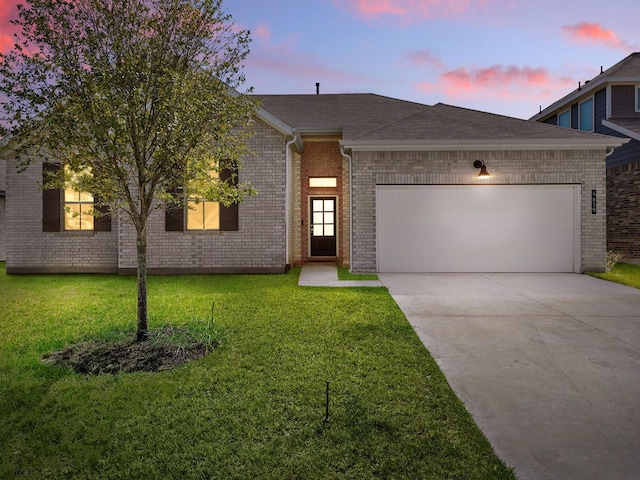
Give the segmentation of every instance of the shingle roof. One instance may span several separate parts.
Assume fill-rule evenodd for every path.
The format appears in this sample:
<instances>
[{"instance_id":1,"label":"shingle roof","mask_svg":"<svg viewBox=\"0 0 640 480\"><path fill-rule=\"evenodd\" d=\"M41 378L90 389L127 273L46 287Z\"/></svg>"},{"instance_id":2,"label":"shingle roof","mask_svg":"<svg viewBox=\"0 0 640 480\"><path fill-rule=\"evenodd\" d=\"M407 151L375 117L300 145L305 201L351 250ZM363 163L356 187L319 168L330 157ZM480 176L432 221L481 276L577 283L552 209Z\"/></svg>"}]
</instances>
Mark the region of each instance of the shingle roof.
<instances>
[{"instance_id":1,"label":"shingle roof","mask_svg":"<svg viewBox=\"0 0 640 480\"><path fill-rule=\"evenodd\" d=\"M332 94L310 95L263 95L259 96L262 100L262 108L274 115L295 128L302 131L330 127L337 127L341 129L343 138L354 138L369 131L425 109L426 105L368 93L366 94Z\"/></svg>"},{"instance_id":2,"label":"shingle roof","mask_svg":"<svg viewBox=\"0 0 640 480\"><path fill-rule=\"evenodd\" d=\"M473 110L442 104L432 106L371 94L323 94L319 95L262 95L262 108L292 127L304 133L325 129L339 131L346 142L406 142L410 143L436 141L454 142L460 140L467 142L474 141L529 141L539 142L545 140L560 142L603 141L609 137Z\"/></svg>"},{"instance_id":3,"label":"shingle roof","mask_svg":"<svg viewBox=\"0 0 640 480\"><path fill-rule=\"evenodd\" d=\"M603 125L613 129L618 132L640 141L640 119L636 118L628 119L630 118L619 119L613 118L608 120L603 120Z\"/></svg>"},{"instance_id":4,"label":"shingle roof","mask_svg":"<svg viewBox=\"0 0 640 480\"><path fill-rule=\"evenodd\" d=\"M634 52L616 64L594 78L592 81L598 80L602 78L621 78L640 77L640 52Z\"/></svg>"},{"instance_id":5,"label":"shingle roof","mask_svg":"<svg viewBox=\"0 0 640 480\"><path fill-rule=\"evenodd\" d=\"M440 103L432 107L428 107L417 113L359 136L355 140L450 140L463 139L467 140L562 139L583 139L592 138L597 135L540 123L533 123L525 120L448 105Z\"/></svg>"}]
</instances>

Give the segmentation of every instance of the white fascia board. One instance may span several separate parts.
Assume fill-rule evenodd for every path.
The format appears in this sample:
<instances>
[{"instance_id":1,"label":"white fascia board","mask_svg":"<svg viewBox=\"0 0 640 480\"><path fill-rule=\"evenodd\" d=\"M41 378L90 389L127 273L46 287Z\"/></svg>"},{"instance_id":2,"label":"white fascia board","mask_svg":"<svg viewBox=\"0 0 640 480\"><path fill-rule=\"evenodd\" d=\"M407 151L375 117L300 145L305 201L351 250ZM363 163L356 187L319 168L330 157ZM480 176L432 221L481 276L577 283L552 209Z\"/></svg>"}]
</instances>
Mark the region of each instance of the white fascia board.
<instances>
[{"instance_id":1,"label":"white fascia board","mask_svg":"<svg viewBox=\"0 0 640 480\"><path fill-rule=\"evenodd\" d=\"M636 140L640 141L640 134L616 124L607 120L602 120L602 125L620 133Z\"/></svg>"},{"instance_id":2,"label":"white fascia board","mask_svg":"<svg viewBox=\"0 0 640 480\"><path fill-rule=\"evenodd\" d=\"M255 111L255 115L261 120L268 124L281 133L285 135L293 135L294 131L293 127L288 124L266 110L260 108Z\"/></svg>"},{"instance_id":3,"label":"white fascia board","mask_svg":"<svg viewBox=\"0 0 640 480\"><path fill-rule=\"evenodd\" d=\"M266 110L261 108L253 112L257 117L275 129L282 134L295 140L295 146L298 152L302 152L304 145L296 129L291 126Z\"/></svg>"},{"instance_id":4,"label":"white fascia board","mask_svg":"<svg viewBox=\"0 0 640 480\"><path fill-rule=\"evenodd\" d=\"M580 140L562 139L538 139L532 140L528 139L518 140L433 140L427 141L423 140L411 141L356 141L343 140L339 144L344 148L354 152L361 151L465 151L514 150L584 150L617 148L630 140L613 137L607 138L592 138Z\"/></svg>"}]
</instances>

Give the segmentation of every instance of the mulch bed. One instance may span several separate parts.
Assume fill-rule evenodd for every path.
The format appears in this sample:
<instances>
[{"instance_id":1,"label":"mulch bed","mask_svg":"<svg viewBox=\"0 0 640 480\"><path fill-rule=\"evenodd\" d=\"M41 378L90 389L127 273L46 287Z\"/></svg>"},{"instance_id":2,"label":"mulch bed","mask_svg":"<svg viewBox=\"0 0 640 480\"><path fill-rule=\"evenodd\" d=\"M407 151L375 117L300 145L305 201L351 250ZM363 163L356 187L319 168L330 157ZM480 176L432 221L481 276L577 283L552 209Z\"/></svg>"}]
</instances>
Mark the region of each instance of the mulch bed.
<instances>
[{"instance_id":1,"label":"mulch bed","mask_svg":"<svg viewBox=\"0 0 640 480\"><path fill-rule=\"evenodd\" d=\"M45 355L42 360L46 365L69 367L77 373L85 375L99 375L138 372L150 372L165 371L203 357L208 353L209 349L203 344L195 340L184 345L184 340L178 344L171 341L171 337L177 332L173 329L162 329L150 333L147 341L139 342L135 341L135 334L126 340L114 341L89 341L73 345L62 350Z\"/></svg>"}]
</instances>

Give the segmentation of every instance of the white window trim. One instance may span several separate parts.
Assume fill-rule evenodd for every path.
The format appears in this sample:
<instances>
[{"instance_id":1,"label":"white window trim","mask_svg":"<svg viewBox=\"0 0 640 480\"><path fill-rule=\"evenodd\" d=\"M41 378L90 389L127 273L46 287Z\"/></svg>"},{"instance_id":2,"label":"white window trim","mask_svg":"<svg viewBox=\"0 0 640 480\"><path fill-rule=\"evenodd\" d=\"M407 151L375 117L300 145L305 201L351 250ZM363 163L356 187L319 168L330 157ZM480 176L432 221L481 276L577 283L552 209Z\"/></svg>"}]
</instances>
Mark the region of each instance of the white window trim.
<instances>
[{"instance_id":1,"label":"white window trim","mask_svg":"<svg viewBox=\"0 0 640 480\"><path fill-rule=\"evenodd\" d=\"M578 130L586 132L595 132L595 98L596 97L592 96L587 98L578 103ZM592 101L592 112L591 110L592 128L589 130L581 130L582 122L582 105L588 101Z\"/></svg>"},{"instance_id":2,"label":"white window trim","mask_svg":"<svg viewBox=\"0 0 640 480\"><path fill-rule=\"evenodd\" d=\"M568 114L569 119L569 123L568 127L562 127L565 128L570 128L572 127L571 122L571 109L569 106L569 108L565 110L558 113L558 117L557 120L558 126L562 126L560 124L560 116L566 113Z\"/></svg>"},{"instance_id":3,"label":"white window trim","mask_svg":"<svg viewBox=\"0 0 640 480\"><path fill-rule=\"evenodd\" d=\"M640 84L636 84L634 89L635 93L635 97L634 110L636 112L640 112Z\"/></svg>"}]
</instances>

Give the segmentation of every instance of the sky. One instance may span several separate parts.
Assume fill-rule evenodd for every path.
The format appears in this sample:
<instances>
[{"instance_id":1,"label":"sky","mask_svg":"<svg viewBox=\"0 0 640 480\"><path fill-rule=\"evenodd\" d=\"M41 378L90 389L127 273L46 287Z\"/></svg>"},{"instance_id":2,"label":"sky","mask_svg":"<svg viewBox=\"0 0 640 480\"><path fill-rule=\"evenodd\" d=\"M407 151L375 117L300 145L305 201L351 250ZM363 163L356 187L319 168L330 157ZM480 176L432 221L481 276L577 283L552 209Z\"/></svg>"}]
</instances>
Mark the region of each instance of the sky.
<instances>
[{"instance_id":1,"label":"sky","mask_svg":"<svg viewBox=\"0 0 640 480\"><path fill-rule=\"evenodd\" d=\"M245 87L258 94L316 94L316 82L320 82L320 93L373 93L430 105L442 103L520 118L529 118L593 77L640 48L640 0L448 0L223 0L223 9L231 15L236 26L251 31L251 53L244 63ZM0 52L11 48L13 27L7 21L16 15L15 0L0 0Z\"/></svg>"}]
</instances>

